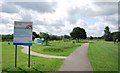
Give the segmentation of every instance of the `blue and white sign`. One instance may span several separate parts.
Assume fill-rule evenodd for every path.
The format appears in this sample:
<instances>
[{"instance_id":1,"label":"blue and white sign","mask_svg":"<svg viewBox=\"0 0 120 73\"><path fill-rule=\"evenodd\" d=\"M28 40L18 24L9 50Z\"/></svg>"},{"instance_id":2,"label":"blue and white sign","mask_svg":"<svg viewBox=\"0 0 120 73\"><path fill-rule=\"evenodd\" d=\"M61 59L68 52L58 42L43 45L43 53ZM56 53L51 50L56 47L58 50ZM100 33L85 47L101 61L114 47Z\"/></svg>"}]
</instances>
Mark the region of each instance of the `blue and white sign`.
<instances>
[{"instance_id":1,"label":"blue and white sign","mask_svg":"<svg viewBox=\"0 0 120 73\"><path fill-rule=\"evenodd\" d=\"M13 44L16 45L20 45L31 46L32 44L32 22L27 22L15 21L14 24L14 40Z\"/></svg>"}]
</instances>

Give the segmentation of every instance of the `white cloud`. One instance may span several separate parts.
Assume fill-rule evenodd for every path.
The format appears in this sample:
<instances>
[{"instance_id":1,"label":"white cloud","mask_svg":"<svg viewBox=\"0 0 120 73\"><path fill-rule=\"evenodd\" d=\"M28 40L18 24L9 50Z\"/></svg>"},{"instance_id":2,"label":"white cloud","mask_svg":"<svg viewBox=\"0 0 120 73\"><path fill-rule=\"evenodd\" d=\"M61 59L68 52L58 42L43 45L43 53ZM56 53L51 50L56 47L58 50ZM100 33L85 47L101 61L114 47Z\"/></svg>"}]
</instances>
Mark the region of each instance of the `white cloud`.
<instances>
[{"instance_id":1,"label":"white cloud","mask_svg":"<svg viewBox=\"0 0 120 73\"><path fill-rule=\"evenodd\" d=\"M49 12L55 12L56 3L54 2L15 2L17 3L13 3L24 8L34 10L42 13Z\"/></svg>"},{"instance_id":2,"label":"white cloud","mask_svg":"<svg viewBox=\"0 0 120 73\"><path fill-rule=\"evenodd\" d=\"M11 13L17 13L18 11L18 9L14 4L10 3L1 3L0 9L2 9L2 12Z\"/></svg>"},{"instance_id":3,"label":"white cloud","mask_svg":"<svg viewBox=\"0 0 120 73\"><path fill-rule=\"evenodd\" d=\"M101 36L104 34L104 30L105 26L109 26L111 31L117 31L118 19L117 21L118 16L117 18L118 7L117 3L113 2L95 2L76 0L77 1L69 0L57 0L59 1L49 2L22 2L18 3L14 2L10 3L2 3L11 6L9 5L14 6L12 7L16 9L12 11L14 12L9 12L12 10L10 9L7 10L8 7L2 12L1 13L2 24L0 24L2 28L0 28L0 30L4 29L4 32L0 32L0 34L9 33L13 33L13 25L15 20L26 20L33 21L33 31L35 31L38 33L42 31L43 32L47 32L53 34L61 35L68 34L72 31L73 28L78 26L85 29L89 37L90 36ZM6 28L11 27L8 29Z\"/></svg>"}]
</instances>

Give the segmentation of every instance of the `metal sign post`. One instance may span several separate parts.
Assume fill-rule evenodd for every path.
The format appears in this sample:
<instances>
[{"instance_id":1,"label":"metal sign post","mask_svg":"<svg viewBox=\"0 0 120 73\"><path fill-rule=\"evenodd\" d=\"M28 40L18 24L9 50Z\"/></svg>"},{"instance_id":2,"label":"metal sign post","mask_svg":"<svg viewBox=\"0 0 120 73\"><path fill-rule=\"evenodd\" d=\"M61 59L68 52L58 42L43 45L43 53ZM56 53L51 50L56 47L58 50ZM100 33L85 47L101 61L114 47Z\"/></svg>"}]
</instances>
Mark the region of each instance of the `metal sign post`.
<instances>
[{"instance_id":1,"label":"metal sign post","mask_svg":"<svg viewBox=\"0 0 120 73\"><path fill-rule=\"evenodd\" d=\"M30 47L29 45L28 56L28 66L30 69Z\"/></svg>"},{"instance_id":2,"label":"metal sign post","mask_svg":"<svg viewBox=\"0 0 120 73\"><path fill-rule=\"evenodd\" d=\"M17 66L17 45L15 45L15 69Z\"/></svg>"}]
</instances>

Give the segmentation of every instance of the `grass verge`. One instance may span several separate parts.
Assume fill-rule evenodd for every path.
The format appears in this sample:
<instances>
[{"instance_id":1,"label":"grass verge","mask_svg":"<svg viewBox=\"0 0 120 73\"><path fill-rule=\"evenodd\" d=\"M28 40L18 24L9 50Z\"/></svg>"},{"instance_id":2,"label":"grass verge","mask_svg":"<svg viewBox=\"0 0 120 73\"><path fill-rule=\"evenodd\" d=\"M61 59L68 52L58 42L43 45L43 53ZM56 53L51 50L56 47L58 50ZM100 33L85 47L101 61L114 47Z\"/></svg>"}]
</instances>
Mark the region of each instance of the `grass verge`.
<instances>
[{"instance_id":1,"label":"grass verge","mask_svg":"<svg viewBox=\"0 0 120 73\"><path fill-rule=\"evenodd\" d=\"M42 45L34 44L33 43L32 49L34 52L38 52L39 53L51 55L62 56L69 56L76 48L81 47L79 46L83 43L72 43L72 41L65 42L61 41L50 41L49 44L49 46Z\"/></svg>"},{"instance_id":2,"label":"grass verge","mask_svg":"<svg viewBox=\"0 0 120 73\"><path fill-rule=\"evenodd\" d=\"M28 55L25 54L21 52L21 48L23 48L19 46L18 49L18 55L17 68L14 67L14 51L15 49L12 43L11 42L9 46L7 42L2 42L2 71L20 71L24 72L29 71L57 71L61 65L64 61L64 59L51 59L40 57L35 56L31 56L31 68L26 67L29 65L27 65L28 61Z\"/></svg>"},{"instance_id":3,"label":"grass verge","mask_svg":"<svg viewBox=\"0 0 120 73\"><path fill-rule=\"evenodd\" d=\"M96 42L90 43L88 54L89 56L89 60L91 64L94 71L118 71L118 44L114 44L113 42L97 41Z\"/></svg>"}]
</instances>

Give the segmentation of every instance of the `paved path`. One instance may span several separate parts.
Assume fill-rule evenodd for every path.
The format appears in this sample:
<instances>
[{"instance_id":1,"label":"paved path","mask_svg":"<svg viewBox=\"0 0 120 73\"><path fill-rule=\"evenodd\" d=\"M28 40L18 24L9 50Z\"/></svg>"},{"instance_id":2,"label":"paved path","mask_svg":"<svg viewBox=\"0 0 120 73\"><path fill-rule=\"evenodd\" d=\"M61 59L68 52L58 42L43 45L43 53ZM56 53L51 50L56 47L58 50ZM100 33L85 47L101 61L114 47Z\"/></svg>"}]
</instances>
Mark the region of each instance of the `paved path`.
<instances>
[{"instance_id":1,"label":"paved path","mask_svg":"<svg viewBox=\"0 0 120 73\"><path fill-rule=\"evenodd\" d=\"M46 58L57 58L62 59L66 59L68 57L60 56L55 56L49 55L38 53L31 51L30 50L30 54L36 56L38 56ZM26 46L21 46L24 47L22 50L23 53L28 54L28 47Z\"/></svg>"},{"instance_id":2,"label":"paved path","mask_svg":"<svg viewBox=\"0 0 120 73\"><path fill-rule=\"evenodd\" d=\"M89 63L88 58L88 49L89 43L86 43L84 44L73 52L64 62L64 63L59 70L60 71L92 71L92 69Z\"/></svg>"}]
</instances>

